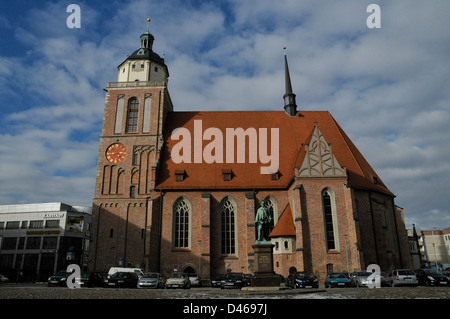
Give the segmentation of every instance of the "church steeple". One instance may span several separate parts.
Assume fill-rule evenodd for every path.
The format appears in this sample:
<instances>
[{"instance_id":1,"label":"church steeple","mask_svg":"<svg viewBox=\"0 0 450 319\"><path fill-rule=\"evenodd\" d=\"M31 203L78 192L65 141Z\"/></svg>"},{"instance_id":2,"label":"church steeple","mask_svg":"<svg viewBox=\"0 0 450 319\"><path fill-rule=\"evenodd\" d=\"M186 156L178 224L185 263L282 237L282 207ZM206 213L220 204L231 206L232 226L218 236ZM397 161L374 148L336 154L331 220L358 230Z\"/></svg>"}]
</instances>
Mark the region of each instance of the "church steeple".
<instances>
[{"instance_id":1,"label":"church steeple","mask_svg":"<svg viewBox=\"0 0 450 319\"><path fill-rule=\"evenodd\" d=\"M147 20L147 29L140 37L140 47L130 55L127 55L126 60L121 63L118 68L119 69L118 76L118 82L153 81L163 83L167 85L169 74L167 66L165 65L164 58L161 58L158 54L153 51L153 43L155 38L149 31L150 17Z\"/></svg>"},{"instance_id":2,"label":"church steeple","mask_svg":"<svg viewBox=\"0 0 450 319\"><path fill-rule=\"evenodd\" d=\"M290 116L294 116L297 114L296 95L292 92L292 88L289 71L286 52L286 47L284 47L285 72L285 80L286 92L283 97L284 101L284 106L286 113Z\"/></svg>"}]
</instances>

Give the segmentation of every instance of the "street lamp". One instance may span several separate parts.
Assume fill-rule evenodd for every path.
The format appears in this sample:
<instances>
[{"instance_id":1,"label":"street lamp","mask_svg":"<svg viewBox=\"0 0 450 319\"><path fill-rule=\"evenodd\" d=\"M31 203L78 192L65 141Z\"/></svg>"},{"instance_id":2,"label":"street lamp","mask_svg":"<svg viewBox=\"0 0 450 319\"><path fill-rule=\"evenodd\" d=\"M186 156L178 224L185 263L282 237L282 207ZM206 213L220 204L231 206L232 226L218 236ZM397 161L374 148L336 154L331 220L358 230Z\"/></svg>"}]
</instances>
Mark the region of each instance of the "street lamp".
<instances>
[{"instance_id":1,"label":"street lamp","mask_svg":"<svg viewBox=\"0 0 450 319\"><path fill-rule=\"evenodd\" d=\"M198 241L199 245L198 264L199 273L198 274L201 278L201 240Z\"/></svg>"},{"instance_id":2,"label":"street lamp","mask_svg":"<svg viewBox=\"0 0 450 319\"><path fill-rule=\"evenodd\" d=\"M349 258L348 253L347 238L347 234L344 235L345 239L346 253L347 270L347 273L349 273Z\"/></svg>"},{"instance_id":3,"label":"street lamp","mask_svg":"<svg viewBox=\"0 0 450 319\"><path fill-rule=\"evenodd\" d=\"M434 227L432 231L433 242L433 246L435 255L435 264L437 270L438 268L438 263L437 258L436 245L435 241L434 230L436 230L436 227Z\"/></svg>"}]
</instances>

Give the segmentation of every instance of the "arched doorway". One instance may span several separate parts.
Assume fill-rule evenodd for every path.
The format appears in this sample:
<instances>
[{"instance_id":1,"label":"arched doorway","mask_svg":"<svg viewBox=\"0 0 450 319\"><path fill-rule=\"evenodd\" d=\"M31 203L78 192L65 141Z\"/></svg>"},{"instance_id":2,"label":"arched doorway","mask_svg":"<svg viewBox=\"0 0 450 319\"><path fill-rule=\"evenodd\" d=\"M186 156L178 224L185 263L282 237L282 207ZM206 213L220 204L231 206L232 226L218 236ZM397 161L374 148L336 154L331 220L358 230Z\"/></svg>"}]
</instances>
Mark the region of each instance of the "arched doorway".
<instances>
[{"instance_id":1,"label":"arched doorway","mask_svg":"<svg viewBox=\"0 0 450 319\"><path fill-rule=\"evenodd\" d=\"M184 273L191 274L195 274L196 272L194 268L190 266L186 266L184 267L182 272Z\"/></svg>"}]
</instances>

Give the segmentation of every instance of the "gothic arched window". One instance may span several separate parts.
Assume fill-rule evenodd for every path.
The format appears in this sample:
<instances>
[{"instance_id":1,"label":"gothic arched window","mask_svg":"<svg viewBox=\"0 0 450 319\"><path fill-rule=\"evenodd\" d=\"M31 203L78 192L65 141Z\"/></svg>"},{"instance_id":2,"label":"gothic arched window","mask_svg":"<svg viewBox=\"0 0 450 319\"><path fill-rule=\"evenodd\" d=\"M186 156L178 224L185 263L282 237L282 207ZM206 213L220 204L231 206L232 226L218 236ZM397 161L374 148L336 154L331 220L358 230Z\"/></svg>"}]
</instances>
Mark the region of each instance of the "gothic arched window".
<instances>
[{"instance_id":1,"label":"gothic arched window","mask_svg":"<svg viewBox=\"0 0 450 319\"><path fill-rule=\"evenodd\" d=\"M138 99L134 98L133 98L129 100L127 111L127 123L126 132L129 133L135 133L137 132L138 124L139 104L139 103Z\"/></svg>"},{"instance_id":2,"label":"gothic arched window","mask_svg":"<svg viewBox=\"0 0 450 319\"><path fill-rule=\"evenodd\" d=\"M173 246L176 248L189 248L190 244L190 236L189 238L190 232L190 206L186 198L180 198L175 202L173 210L174 217L174 221L173 225L174 229L173 241Z\"/></svg>"},{"instance_id":3,"label":"gothic arched window","mask_svg":"<svg viewBox=\"0 0 450 319\"><path fill-rule=\"evenodd\" d=\"M324 218L325 229L326 245L327 250L339 250L339 244L337 238L338 238L337 233L337 218L333 192L326 188L322 193L322 199Z\"/></svg>"},{"instance_id":4,"label":"gothic arched window","mask_svg":"<svg viewBox=\"0 0 450 319\"><path fill-rule=\"evenodd\" d=\"M227 197L222 201L220 209L221 209L221 253L227 255L231 255L236 253L236 241L235 237L236 233L235 229L236 225L236 207L232 201Z\"/></svg>"},{"instance_id":5,"label":"gothic arched window","mask_svg":"<svg viewBox=\"0 0 450 319\"><path fill-rule=\"evenodd\" d=\"M278 212L276 200L271 196L267 196L264 201L265 203L265 207L267 207L269 211L269 214L271 218L270 227L270 233L278 221Z\"/></svg>"}]
</instances>

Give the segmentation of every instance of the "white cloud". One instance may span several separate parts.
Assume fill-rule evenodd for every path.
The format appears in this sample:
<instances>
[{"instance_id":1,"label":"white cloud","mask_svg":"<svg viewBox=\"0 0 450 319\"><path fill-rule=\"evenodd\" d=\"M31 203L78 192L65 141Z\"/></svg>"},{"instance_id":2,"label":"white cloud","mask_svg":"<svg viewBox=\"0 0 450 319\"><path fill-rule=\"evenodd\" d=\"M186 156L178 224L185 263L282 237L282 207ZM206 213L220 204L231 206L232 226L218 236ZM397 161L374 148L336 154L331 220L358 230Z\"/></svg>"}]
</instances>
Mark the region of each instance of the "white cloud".
<instances>
[{"instance_id":1,"label":"white cloud","mask_svg":"<svg viewBox=\"0 0 450 319\"><path fill-rule=\"evenodd\" d=\"M396 203L404 208L406 220L431 227L433 220L430 216L437 216L448 223L449 200L442 185L448 185L450 154L448 148L450 109L450 65L447 60L450 49L450 1L379 1L382 12L382 29L367 29L366 24L368 0L328 1L281 1L255 0L218 2L154 1L135 0L124 3L116 2L106 6L82 2L82 29L73 30L65 28L65 3L49 3L44 6L25 13L16 24L11 17L0 16L0 27L16 28L15 37L26 50L23 56L0 56L0 94L2 121L1 137L5 142L0 148L1 171L9 186L0 186L0 202L6 204L15 201L74 200L68 204L89 205L93 194L98 143L104 104L104 93L101 89L107 82L116 80L118 65L138 47L140 34L146 29L146 17L151 16L150 30L155 37L154 50L161 55L165 52L170 74L169 86L175 110L282 109L284 83L282 46L286 46L294 91L300 110L329 110L392 191L397 195ZM4 102L12 99L23 103L12 108Z\"/></svg>"}]
</instances>

